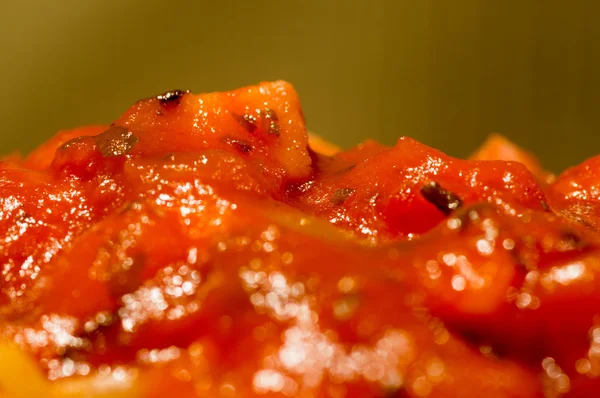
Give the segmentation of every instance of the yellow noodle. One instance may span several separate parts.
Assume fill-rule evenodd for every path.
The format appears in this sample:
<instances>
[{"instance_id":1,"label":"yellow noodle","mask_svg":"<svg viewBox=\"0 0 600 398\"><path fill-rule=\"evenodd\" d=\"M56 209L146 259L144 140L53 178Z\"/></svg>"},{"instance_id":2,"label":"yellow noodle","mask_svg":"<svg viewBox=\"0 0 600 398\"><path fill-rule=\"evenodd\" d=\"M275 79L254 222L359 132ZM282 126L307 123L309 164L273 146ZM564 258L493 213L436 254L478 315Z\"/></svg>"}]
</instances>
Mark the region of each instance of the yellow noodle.
<instances>
[{"instance_id":1,"label":"yellow noodle","mask_svg":"<svg viewBox=\"0 0 600 398\"><path fill-rule=\"evenodd\" d=\"M98 376L83 378L76 378L54 382L47 381L34 362L28 355L12 344L0 343L0 398L35 398L40 397L61 398L135 398L139 396L138 390L131 379L117 380L111 376L103 377Z\"/></svg>"}]
</instances>

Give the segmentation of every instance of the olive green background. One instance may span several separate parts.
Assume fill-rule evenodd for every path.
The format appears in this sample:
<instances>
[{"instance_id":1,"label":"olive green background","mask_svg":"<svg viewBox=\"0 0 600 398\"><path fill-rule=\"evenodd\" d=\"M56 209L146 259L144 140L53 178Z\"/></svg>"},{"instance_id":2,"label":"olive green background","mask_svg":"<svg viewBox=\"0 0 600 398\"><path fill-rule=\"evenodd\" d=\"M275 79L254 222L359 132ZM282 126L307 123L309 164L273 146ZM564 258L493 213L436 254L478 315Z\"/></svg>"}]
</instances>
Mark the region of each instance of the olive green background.
<instances>
[{"instance_id":1,"label":"olive green background","mask_svg":"<svg viewBox=\"0 0 600 398\"><path fill-rule=\"evenodd\" d=\"M548 167L558 170L600 152L600 31L597 1L396 0L380 1L183 1L155 0L114 1L68 0L4 1L0 4L0 87L1 147L5 153L17 149L26 151L61 128L94 123L109 123L137 99L175 88L191 89L196 92L230 89L264 80L287 79L299 90L310 129L347 147L369 137L391 144L401 135L409 135L458 157L467 155L491 132L500 132L537 153Z\"/></svg>"}]
</instances>

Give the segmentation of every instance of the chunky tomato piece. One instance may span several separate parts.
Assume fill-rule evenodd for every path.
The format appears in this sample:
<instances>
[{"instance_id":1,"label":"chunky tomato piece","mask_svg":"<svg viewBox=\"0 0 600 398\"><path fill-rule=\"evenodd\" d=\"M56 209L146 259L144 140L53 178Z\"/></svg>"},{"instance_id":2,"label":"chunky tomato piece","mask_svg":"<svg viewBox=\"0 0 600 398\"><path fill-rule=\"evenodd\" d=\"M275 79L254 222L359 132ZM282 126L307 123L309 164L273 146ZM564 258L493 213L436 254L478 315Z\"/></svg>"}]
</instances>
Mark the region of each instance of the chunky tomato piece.
<instances>
[{"instance_id":1,"label":"chunky tomato piece","mask_svg":"<svg viewBox=\"0 0 600 398\"><path fill-rule=\"evenodd\" d=\"M365 149L352 152L347 155L340 153L322 167L332 171L321 174L320 178L306 182L291 191L292 199L301 208L327 218L333 223L365 235L386 237L411 236L427 232L461 204L485 202L506 202L546 211L546 195L534 177L521 163L497 161L466 161L452 158L409 138L401 138L394 148L389 149L370 144ZM343 166L334 167L335 163Z\"/></svg>"},{"instance_id":2,"label":"chunky tomato piece","mask_svg":"<svg viewBox=\"0 0 600 398\"><path fill-rule=\"evenodd\" d=\"M537 159L531 154L525 151L501 135L496 134L492 134L486 141L470 158L474 160L493 160L514 161L519 162L526 166L539 180L548 183L553 182L555 177L550 173L545 171Z\"/></svg>"},{"instance_id":3,"label":"chunky tomato piece","mask_svg":"<svg viewBox=\"0 0 600 398\"><path fill-rule=\"evenodd\" d=\"M141 100L116 121L115 125L125 127L141 140L132 153L147 156L165 155L174 152L188 152L206 148L221 148L251 159L274 181L279 181L285 176L296 179L310 177L310 158L307 151L308 139L298 98L293 88L285 82L266 83L229 92L195 95L179 90L173 91L151 99Z\"/></svg>"}]
</instances>

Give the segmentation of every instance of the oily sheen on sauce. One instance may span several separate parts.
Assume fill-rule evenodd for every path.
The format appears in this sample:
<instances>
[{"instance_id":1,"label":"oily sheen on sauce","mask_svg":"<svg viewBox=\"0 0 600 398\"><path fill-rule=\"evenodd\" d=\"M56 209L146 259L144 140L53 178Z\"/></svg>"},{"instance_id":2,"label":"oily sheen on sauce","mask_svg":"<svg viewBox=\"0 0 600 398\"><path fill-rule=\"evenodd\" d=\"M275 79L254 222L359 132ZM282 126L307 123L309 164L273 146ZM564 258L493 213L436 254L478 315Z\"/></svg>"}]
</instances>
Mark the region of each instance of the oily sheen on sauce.
<instances>
[{"instance_id":1,"label":"oily sheen on sauce","mask_svg":"<svg viewBox=\"0 0 600 398\"><path fill-rule=\"evenodd\" d=\"M66 396L67 387L91 396L113 396L160 397L244 397L261 396L348 397L597 397L600 389L600 158L593 158L556 176L544 171L534 158L500 136L493 136L470 160L455 159L404 136L392 148L368 141L346 151L308 135L296 91L286 82L272 82L221 93L195 94L180 89L137 102L109 126L92 126L61 132L26 157L5 159L0 165L0 221L2 276L0 283L0 334L4 345L33 364L30 388L48 389L56 396ZM27 396L25 387L0 376L0 396Z\"/></svg>"}]
</instances>

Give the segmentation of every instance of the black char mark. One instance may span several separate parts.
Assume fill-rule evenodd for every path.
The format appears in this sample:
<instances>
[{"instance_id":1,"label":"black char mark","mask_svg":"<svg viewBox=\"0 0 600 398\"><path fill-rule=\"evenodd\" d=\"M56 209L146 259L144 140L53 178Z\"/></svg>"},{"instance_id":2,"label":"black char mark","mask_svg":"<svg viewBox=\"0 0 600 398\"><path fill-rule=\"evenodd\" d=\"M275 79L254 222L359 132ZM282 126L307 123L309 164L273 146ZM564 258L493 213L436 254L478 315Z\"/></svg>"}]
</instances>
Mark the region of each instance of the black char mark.
<instances>
[{"instance_id":1,"label":"black char mark","mask_svg":"<svg viewBox=\"0 0 600 398\"><path fill-rule=\"evenodd\" d=\"M447 216L453 211L461 207L462 205L462 200L457 195L450 191L443 189L439 184L432 180L421 188L421 194L426 200Z\"/></svg>"},{"instance_id":2,"label":"black char mark","mask_svg":"<svg viewBox=\"0 0 600 398\"><path fill-rule=\"evenodd\" d=\"M157 99L163 107L169 107L179 105L182 97L186 94L190 92L189 90L181 90L177 89L177 90L170 91L157 96Z\"/></svg>"}]
</instances>

